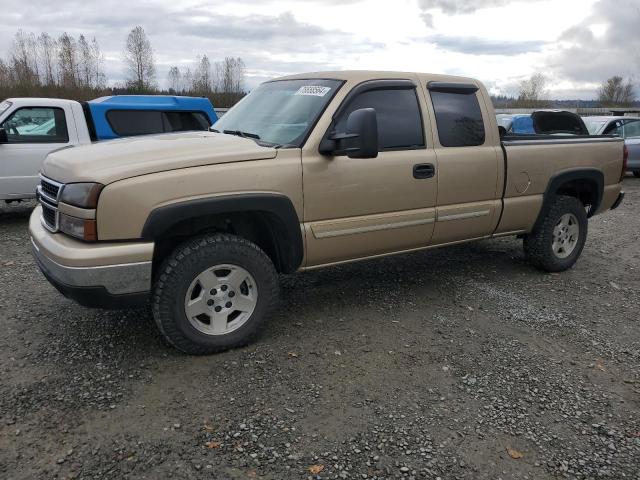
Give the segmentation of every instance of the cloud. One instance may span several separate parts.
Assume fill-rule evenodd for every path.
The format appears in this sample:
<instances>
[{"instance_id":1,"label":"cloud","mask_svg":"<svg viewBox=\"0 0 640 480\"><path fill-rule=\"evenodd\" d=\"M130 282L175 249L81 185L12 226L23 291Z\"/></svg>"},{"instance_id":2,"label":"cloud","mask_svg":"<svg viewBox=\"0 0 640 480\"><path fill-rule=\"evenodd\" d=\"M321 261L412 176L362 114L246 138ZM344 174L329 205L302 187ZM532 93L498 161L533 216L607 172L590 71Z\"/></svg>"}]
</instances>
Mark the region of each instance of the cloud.
<instances>
[{"instance_id":1,"label":"cloud","mask_svg":"<svg viewBox=\"0 0 640 480\"><path fill-rule=\"evenodd\" d=\"M559 3L548 0L405 0L400 8L395 3L376 0L193 0L57 0L2 0L2 21L0 25L0 57L6 57L17 29L38 33L45 31L56 37L65 31L75 36L84 33L88 38L96 37L105 55L105 67L111 82L121 82L124 77L122 54L126 37L131 28L140 23L152 42L157 66L157 79L162 86L170 66L193 67L197 57L206 54L213 63L227 56L242 57L247 67L247 85L252 88L260 81L280 75L308 71L360 68L434 71L476 77L501 90L509 90L522 79L539 70L549 76L551 91L563 88L584 97L594 96L598 83L615 74L640 75L639 0L565 0Z\"/></svg>"},{"instance_id":2,"label":"cloud","mask_svg":"<svg viewBox=\"0 0 640 480\"><path fill-rule=\"evenodd\" d=\"M452 15L473 13L475 11L481 9L505 5L512 2L512 0L419 0L419 7L423 10L437 9L448 15Z\"/></svg>"},{"instance_id":3,"label":"cloud","mask_svg":"<svg viewBox=\"0 0 640 480\"><path fill-rule=\"evenodd\" d=\"M510 56L540 51L546 44L540 41L521 41L484 39L476 37L453 36L438 34L427 36L426 40L445 50L473 55L493 55Z\"/></svg>"},{"instance_id":4,"label":"cloud","mask_svg":"<svg viewBox=\"0 0 640 480\"><path fill-rule=\"evenodd\" d=\"M558 41L556 53L550 56L546 63L559 77L574 81L600 83L613 75L633 76L637 76L640 69L640 6L636 0L616 0L615 4L609 0L600 0L594 7L592 14L580 24L569 29L562 34Z\"/></svg>"},{"instance_id":5,"label":"cloud","mask_svg":"<svg viewBox=\"0 0 640 480\"><path fill-rule=\"evenodd\" d=\"M0 23L0 47L5 44L6 50L0 52L1 57L8 49L19 24L26 31L38 33L46 31L56 37L65 31L73 35L84 33L91 37L95 35L106 57L105 65L109 78L116 82L122 81L124 74L121 58L126 36L131 28L138 24L143 26L152 44L157 65L157 78L162 84L171 65L186 66L204 53L213 61L220 60L227 56L243 57L250 82L262 78L269 73L273 76L306 70L319 70L335 68L336 51L342 56L356 55L385 47L382 43L355 36L347 31L299 21L290 11L277 11L273 14L231 14L213 4L193 4L163 0L130 1L112 0L100 4L83 0L65 0L55 3L43 0L20 1L16 0L3 0L9 3L3 10L13 21ZM338 0L306 0L308 4L315 3L338 4ZM240 0L249 12L256 1Z\"/></svg>"},{"instance_id":6,"label":"cloud","mask_svg":"<svg viewBox=\"0 0 640 480\"><path fill-rule=\"evenodd\" d=\"M518 0L423 0L418 0L418 4L421 10L425 11L432 10L438 10L447 15L469 14L479 10L504 6L518 3ZM531 3L543 0L530 0L525 3ZM526 0L519 0L521 3Z\"/></svg>"}]
</instances>

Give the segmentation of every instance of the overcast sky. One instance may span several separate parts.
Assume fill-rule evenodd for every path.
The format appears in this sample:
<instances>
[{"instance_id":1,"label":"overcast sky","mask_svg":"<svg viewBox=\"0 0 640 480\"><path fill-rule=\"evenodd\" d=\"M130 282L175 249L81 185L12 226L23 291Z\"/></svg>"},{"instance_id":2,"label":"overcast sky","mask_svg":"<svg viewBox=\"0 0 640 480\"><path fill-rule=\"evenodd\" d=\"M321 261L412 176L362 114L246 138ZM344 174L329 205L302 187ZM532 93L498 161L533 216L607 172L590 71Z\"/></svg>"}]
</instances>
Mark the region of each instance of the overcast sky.
<instances>
[{"instance_id":1,"label":"overcast sky","mask_svg":"<svg viewBox=\"0 0 640 480\"><path fill-rule=\"evenodd\" d=\"M594 98L597 87L605 79L615 74L632 77L640 83L640 0L377 0L236 0L232 1L154 0L2 0L2 21L0 25L0 55L7 55L16 29L38 33L45 31L56 36L64 31L96 37L106 57L106 72L112 82L122 80L124 75L121 57L126 35L138 23L144 27L153 45L160 84L165 84L167 70L171 65L190 66L198 55L207 54L213 62L228 56L241 56L246 63L248 88L281 74L333 69L374 69L418 71L466 75L484 80L493 93L515 94L520 80L539 71L549 77L551 98Z\"/></svg>"}]
</instances>

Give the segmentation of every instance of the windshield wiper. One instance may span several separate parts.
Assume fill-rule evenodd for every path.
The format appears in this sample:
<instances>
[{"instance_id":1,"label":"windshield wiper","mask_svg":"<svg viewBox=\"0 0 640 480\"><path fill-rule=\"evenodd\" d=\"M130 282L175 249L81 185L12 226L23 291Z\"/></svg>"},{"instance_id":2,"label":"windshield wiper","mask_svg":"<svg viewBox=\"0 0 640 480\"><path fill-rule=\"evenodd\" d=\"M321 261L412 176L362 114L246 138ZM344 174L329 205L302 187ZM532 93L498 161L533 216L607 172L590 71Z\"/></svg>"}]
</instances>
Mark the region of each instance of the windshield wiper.
<instances>
[{"instance_id":1,"label":"windshield wiper","mask_svg":"<svg viewBox=\"0 0 640 480\"><path fill-rule=\"evenodd\" d=\"M245 138L260 139L260 136L254 133L239 131L241 130L223 130L223 134L227 134L239 136Z\"/></svg>"}]
</instances>

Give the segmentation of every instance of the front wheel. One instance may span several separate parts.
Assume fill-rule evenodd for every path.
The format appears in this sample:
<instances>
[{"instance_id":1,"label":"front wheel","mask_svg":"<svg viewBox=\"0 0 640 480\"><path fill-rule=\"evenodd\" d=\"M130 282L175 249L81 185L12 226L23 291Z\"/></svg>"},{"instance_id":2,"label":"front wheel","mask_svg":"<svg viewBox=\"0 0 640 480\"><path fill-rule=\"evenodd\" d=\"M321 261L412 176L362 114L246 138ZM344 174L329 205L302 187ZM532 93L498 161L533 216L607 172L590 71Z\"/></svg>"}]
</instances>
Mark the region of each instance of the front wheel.
<instances>
[{"instance_id":1,"label":"front wheel","mask_svg":"<svg viewBox=\"0 0 640 480\"><path fill-rule=\"evenodd\" d=\"M179 246L162 264L153 294L152 309L154 318L159 329L168 342L180 351L190 354L209 354L246 345L254 339L266 315L278 296L277 274L271 261L259 247L245 239L227 234L203 235Z\"/></svg>"},{"instance_id":2,"label":"front wheel","mask_svg":"<svg viewBox=\"0 0 640 480\"><path fill-rule=\"evenodd\" d=\"M557 196L554 200L546 215L532 233L524 237L524 248L526 257L531 264L540 269L550 272L559 272L569 269L575 264L583 249L586 241L588 228L588 220L584 205L576 197L564 196Z\"/></svg>"}]
</instances>

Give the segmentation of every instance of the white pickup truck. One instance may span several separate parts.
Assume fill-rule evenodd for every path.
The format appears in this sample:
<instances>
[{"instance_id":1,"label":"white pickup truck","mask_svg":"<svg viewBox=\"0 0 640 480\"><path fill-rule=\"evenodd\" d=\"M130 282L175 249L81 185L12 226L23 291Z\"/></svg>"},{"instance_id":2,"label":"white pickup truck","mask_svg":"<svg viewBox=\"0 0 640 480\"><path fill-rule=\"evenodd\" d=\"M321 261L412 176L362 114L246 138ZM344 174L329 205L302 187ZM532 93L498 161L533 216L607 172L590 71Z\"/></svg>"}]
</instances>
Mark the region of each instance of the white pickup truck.
<instances>
[{"instance_id":1,"label":"white pickup truck","mask_svg":"<svg viewBox=\"0 0 640 480\"><path fill-rule=\"evenodd\" d=\"M60 149L128 136L190 130L207 130L218 118L209 100L205 98L165 96L111 96L80 103L72 100L40 98L11 98L0 103L0 199L8 202L34 198L39 179L38 174L47 155Z\"/></svg>"}]
</instances>

